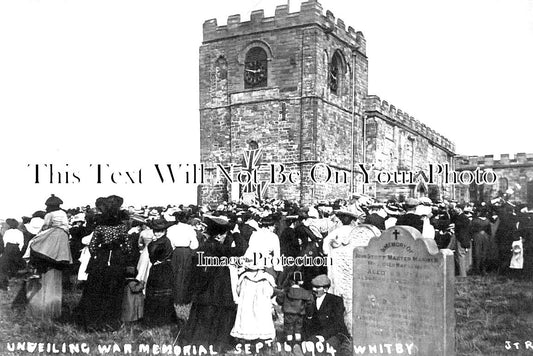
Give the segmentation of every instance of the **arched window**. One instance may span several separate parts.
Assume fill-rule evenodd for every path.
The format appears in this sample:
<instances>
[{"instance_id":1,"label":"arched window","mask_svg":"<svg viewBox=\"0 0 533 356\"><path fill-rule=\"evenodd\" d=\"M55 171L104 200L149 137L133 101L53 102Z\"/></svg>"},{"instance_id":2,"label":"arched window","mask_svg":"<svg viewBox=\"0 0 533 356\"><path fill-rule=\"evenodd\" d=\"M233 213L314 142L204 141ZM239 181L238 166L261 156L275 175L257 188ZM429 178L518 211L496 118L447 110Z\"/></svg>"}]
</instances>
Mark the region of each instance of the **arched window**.
<instances>
[{"instance_id":1,"label":"arched window","mask_svg":"<svg viewBox=\"0 0 533 356\"><path fill-rule=\"evenodd\" d=\"M227 63L226 59L222 56L220 57L219 57L215 63L215 77L217 81L227 79Z\"/></svg>"},{"instance_id":2,"label":"arched window","mask_svg":"<svg viewBox=\"0 0 533 356\"><path fill-rule=\"evenodd\" d=\"M244 71L244 83L246 88L267 87L267 54L263 48L259 47L252 47L247 53L245 58Z\"/></svg>"},{"instance_id":3,"label":"arched window","mask_svg":"<svg viewBox=\"0 0 533 356\"><path fill-rule=\"evenodd\" d=\"M332 93L337 94L341 94L340 88L342 83L342 79L344 75L343 59L338 51L333 54L329 68L329 86Z\"/></svg>"},{"instance_id":4,"label":"arched window","mask_svg":"<svg viewBox=\"0 0 533 356\"><path fill-rule=\"evenodd\" d=\"M428 194L428 187L426 183L422 180L421 180L416 184L415 189L415 196L418 198L422 197L426 197Z\"/></svg>"}]
</instances>

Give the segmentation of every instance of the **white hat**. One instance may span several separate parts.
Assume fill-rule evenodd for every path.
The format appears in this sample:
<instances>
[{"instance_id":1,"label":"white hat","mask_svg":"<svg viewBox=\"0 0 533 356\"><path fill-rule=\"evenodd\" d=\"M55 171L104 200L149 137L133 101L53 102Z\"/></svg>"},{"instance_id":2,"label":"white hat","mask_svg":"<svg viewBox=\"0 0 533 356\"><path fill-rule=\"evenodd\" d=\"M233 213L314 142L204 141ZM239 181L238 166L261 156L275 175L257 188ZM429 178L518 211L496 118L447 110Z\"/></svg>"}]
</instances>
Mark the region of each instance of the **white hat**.
<instances>
[{"instance_id":1,"label":"white hat","mask_svg":"<svg viewBox=\"0 0 533 356\"><path fill-rule=\"evenodd\" d=\"M309 209L307 213L309 217L310 218L314 218L318 219L319 218L319 214L318 210L313 207L309 207Z\"/></svg>"},{"instance_id":2,"label":"white hat","mask_svg":"<svg viewBox=\"0 0 533 356\"><path fill-rule=\"evenodd\" d=\"M36 235L41 229L44 223L44 219L37 217L33 217L28 224L25 224L27 231L34 235Z\"/></svg>"},{"instance_id":3,"label":"white hat","mask_svg":"<svg viewBox=\"0 0 533 356\"><path fill-rule=\"evenodd\" d=\"M433 204L431 199L427 197L423 197L419 198L419 203L423 205L431 205Z\"/></svg>"},{"instance_id":4,"label":"white hat","mask_svg":"<svg viewBox=\"0 0 533 356\"><path fill-rule=\"evenodd\" d=\"M473 207L469 204L467 204L463 209L464 212L473 212Z\"/></svg>"},{"instance_id":5,"label":"white hat","mask_svg":"<svg viewBox=\"0 0 533 356\"><path fill-rule=\"evenodd\" d=\"M431 206L423 205L417 205L415 213L418 215L424 216L428 216L432 213L432 209Z\"/></svg>"},{"instance_id":6,"label":"white hat","mask_svg":"<svg viewBox=\"0 0 533 356\"><path fill-rule=\"evenodd\" d=\"M75 223L76 222L85 222L85 214L83 213L79 213L75 215L74 215L71 220L71 224Z\"/></svg>"}]
</instances>

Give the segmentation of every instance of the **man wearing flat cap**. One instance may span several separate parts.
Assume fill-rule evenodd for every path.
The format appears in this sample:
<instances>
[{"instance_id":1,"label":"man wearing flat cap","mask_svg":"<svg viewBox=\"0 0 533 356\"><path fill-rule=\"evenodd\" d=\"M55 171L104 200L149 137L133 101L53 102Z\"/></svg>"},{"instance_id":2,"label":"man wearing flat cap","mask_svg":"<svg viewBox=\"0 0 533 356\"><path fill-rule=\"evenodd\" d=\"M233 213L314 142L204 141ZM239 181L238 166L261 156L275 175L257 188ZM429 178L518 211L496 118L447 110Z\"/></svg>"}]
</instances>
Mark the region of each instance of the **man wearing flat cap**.
<instances>
[{"instance_id":1,"label":"man wearing flat cap","mask_svg":"<svg viewBox=\"0 0 533 356\"><path fill-rule=\"evenodd\" d=\"M314 298L314 303L311 315L304 322L304 328L306 336L308 340L314 337L322 336L326 342L338 350L342 344L349 343L349 334L344 321L344 314L345 310L342 298L327 292L331 284L330 279L324 274L314 277L311 282Z\"/></svg>"}]
</instances>

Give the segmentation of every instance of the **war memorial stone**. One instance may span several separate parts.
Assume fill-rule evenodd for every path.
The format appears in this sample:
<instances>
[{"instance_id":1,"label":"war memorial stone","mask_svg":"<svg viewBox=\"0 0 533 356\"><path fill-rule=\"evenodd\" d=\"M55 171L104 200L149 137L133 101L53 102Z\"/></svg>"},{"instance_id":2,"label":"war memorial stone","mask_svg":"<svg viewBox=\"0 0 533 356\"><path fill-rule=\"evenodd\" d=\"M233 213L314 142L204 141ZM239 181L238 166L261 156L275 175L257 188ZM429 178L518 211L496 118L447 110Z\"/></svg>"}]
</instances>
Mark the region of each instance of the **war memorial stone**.
<instances>
[{"instance_id":1,"label":"war memorial stone","mask_svg":"<svg viewBox=\"0 0 533 356\"><path fill-rule=\"evenodd\" d=\"M405 226L396 226L384 231L381 236L372 238L367 247L358 247L354 248L353 295L353 355L415 355L426 356L455 354L454 274L453 252L449 250L439 250L434 240L422 238L418 230Z\"/></svg>"}]
</instances>

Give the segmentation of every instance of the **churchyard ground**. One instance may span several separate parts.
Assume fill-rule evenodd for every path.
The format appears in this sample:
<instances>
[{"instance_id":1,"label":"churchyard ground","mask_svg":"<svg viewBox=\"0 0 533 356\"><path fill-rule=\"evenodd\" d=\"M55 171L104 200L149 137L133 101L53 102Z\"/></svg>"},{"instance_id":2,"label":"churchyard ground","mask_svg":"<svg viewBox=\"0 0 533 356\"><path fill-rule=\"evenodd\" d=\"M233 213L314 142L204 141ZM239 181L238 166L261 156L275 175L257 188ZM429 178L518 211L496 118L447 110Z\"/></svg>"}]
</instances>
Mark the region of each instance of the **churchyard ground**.
<instances>
[{"instance_id":1,"label":"churchyard ground","mask_svg":"<svg viewBox=\"0 0 533 356\"><path fill-rule=\"evenodd\" d=\"M533 282L493 275L485 276L470 276L466 279L457 281L455 285L456 341L457 355L533 355ZM175 341L183 322L176 325L156 328L145 328L138 324L126 325L114 332L85 332L70 322L69 318L81 294L77 289L65 292L63 305L64 319L53 322L48 322L27 318L23 312L11 309L11 303L20 287L21 281L12 280L10 290L0 292L0 355L38 355L37 349L32 353L18 351L8 352L8 343L29 342L53 343L60 347L64 343L87 344L89 348L89 355L101 355L106 346L117 344L119 348L127 344L170 345ZM189 309L185 307L178 310L178 315L185 319ZM278 332L282 329L282 316L275 322ZM145 353L139 353L133 348L131 355L148 355ZM113 354L110 348L108 354Z\"/></svg>"}]
</instances>

